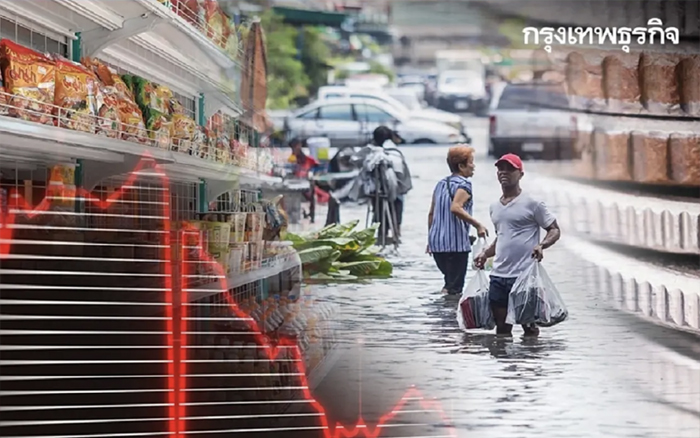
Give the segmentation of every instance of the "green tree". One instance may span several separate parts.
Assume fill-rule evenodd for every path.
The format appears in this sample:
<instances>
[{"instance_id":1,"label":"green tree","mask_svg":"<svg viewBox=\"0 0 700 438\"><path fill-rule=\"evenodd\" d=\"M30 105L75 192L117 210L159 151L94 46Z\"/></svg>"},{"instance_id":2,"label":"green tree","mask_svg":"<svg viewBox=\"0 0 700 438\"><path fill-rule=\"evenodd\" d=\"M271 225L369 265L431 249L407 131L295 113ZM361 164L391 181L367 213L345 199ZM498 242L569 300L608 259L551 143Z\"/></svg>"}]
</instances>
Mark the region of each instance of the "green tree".
<instances>
[{"instance_id":1,"label":"green tree","mask_svg":"<svg viewBox=\"0 0 700 438\"><path fill-rule=\"evenodd\" d=\"M289 107L291 102L298 97L308 95L309 78L301 61L297 59L298 53L296 45L298 37L297 29L283 22L283 18L269 9L261 17L261 24L265 33L267 56L268 109L285 109Z\"/></svg>"},{"instance_id":2,"label":"green tree","mask_svg":"<svg viewBox=\"0 0 700 438\"><path fill-rule=\"evenodd\" d=\"M301 59L307 76L309 80L309 85L308 90L310 95L315 95L320 87L327 84L328 72L329 68L328 63L331 57L331 51L323 37L323 33L321 29L314 27L304 27L302 31L303 33L303 41Z\"/></svg>"}]
</instances>

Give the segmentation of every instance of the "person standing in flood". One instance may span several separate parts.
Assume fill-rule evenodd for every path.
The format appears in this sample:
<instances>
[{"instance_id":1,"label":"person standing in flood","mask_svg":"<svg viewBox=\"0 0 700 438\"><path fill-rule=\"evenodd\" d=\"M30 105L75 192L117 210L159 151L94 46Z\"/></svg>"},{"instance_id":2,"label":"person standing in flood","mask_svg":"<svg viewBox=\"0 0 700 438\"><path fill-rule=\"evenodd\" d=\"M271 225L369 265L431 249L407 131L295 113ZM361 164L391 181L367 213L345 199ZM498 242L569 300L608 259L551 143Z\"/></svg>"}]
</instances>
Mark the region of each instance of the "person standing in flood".
<instances>
[{"instance_id":1,"label":"person standing in flood","mask_svg":"<svg viewBox=\"0 0 700 438\"><path fill-rule=\"evenodd\" d=\"M487 229L472 216L473 206L473 198L472 185L470 179L473 175L475 170L474 159L474 149L466 146L455 146L448 151L447 162L451 174L437 183L434 191L428 219L429 233L427 252L432 255L437 266L444 276L444 285L441 293L452 295L460 295L464 287L471 247L469 232L471 226L475 228L479 237L486 237L488 233Z\"/></svg>"},{"instance_id":2,"label":"person standing in flood","mask_svg":"<svg viewBox=\"0 0 700 438\"><path fill-rule=\"evenodd\" d=\"M489 297L497 328L497 334L508 335L512 334L512 325L506 324L509 296L511 290L518 276L528 268L533 258L539 262L543 259L543 251L556 243L562 235L556 219L550 212L544 202L535 199L522 191L520 184L524 171L522 160L516 154L505 154L496 163L498 180L502 189L502 197L490 206L490 214L496 230L496 238L493 243L474 259L476 267L482 269L487 259L495 256L490 279ZM526 336L536 336L540 333L536 325L522 326ZM548 231L540 243L540 229Z\"/></svg>"}]
</instances>

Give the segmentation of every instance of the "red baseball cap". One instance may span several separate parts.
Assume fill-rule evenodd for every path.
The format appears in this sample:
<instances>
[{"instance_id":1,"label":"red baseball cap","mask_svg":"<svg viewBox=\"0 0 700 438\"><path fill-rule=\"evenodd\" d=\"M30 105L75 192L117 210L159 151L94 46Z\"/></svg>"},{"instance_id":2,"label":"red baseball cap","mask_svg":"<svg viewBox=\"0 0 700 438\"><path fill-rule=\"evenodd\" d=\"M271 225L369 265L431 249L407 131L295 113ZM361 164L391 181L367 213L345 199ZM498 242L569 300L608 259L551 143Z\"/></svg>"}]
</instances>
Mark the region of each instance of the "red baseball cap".
<instances>
[{"instance_id":1,"label":"red baseball cap","mask_svg":"<svg viewBox=\"0 0 700 438\"><path fill-rule=\"evenodd\" d=\"M506 162L513 166L515 169L523 171L523 164L521 158L517 155L510 153L502 156L495 164L496 166L500 163L502 162Z\"/></svg>"}]
</instances>

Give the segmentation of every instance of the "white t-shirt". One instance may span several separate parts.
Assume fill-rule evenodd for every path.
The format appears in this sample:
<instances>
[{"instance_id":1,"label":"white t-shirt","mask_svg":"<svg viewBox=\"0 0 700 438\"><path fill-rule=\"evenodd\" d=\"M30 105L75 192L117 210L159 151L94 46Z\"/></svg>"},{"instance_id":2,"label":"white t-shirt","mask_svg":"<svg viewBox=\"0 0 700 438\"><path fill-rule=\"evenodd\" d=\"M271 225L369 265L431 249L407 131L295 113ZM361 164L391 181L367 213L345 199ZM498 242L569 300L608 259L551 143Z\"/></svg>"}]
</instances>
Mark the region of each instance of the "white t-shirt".
<instances>
[{"instance_id":1,"label":"white t-shirt","mask_svg":"<svg viewBox=\"0 0 700 438\"><path fill-rule=\"evenodd\" d=\"M551 226L556 219L549 211L543 202L535 200L527 194L522 193L506 205L502 204L500 200L492 204L490 208L490 215L496 229L497 243L491 276L506 278L515 278L526 269L531 261L532 251L540 242L540 235L541 229Z\"/></svg>"}]
</instances>

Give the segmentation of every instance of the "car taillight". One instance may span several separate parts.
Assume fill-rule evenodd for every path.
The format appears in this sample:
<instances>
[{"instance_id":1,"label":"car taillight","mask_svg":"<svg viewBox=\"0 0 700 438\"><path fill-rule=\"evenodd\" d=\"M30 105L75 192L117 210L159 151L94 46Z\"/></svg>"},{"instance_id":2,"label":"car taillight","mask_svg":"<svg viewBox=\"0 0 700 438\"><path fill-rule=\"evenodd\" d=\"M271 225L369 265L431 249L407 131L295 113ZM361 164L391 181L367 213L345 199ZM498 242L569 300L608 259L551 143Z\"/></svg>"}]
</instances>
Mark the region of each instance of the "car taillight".
<instances>
[{"instance_id":1,"label":"car taillight","mask_svg":"<svg viewBox=\"0 0 700 438\"><path fill-rule=\"evenodd\" d=\"M492 135L492 136L496 134L496 116L492 115L489 118L490 135Z\"/></svg>"}]
</instances>

